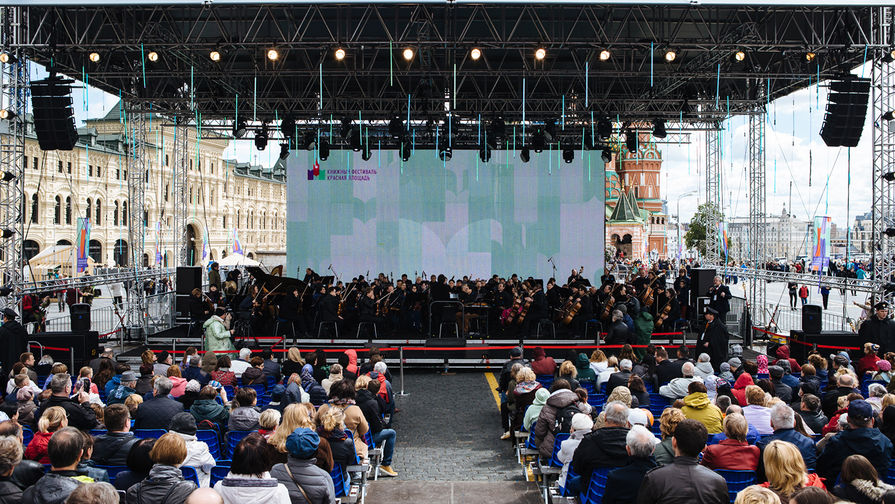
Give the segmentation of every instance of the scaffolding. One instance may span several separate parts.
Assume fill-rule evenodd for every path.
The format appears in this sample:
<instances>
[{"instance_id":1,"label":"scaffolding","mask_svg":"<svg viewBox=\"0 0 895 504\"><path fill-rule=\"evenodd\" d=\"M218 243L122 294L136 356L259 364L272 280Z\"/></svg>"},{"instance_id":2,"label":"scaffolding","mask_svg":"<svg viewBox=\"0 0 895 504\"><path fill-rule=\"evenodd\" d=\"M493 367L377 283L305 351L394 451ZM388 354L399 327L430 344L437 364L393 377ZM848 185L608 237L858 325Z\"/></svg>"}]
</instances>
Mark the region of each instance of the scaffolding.
<instances>
[{"instance_id":1,"label":"scaffolding","mask_svg":"<svg viewBox=\"0 0 895 504\"><path fill-rule=\"evenodd\" d=\"M748 183L749 207L748 242L749 258L754 268L764 268L767 261L766 246L767 233L766 210L766 152L765 147L766 137L765 132L766 118L764 89L760 80L756 80L752 82L756 89L756 110L749 116L748 133ZM753 325L761 325L765 318L764 310L766 295L766 283L761 281L752 281L748 288L747 305L753 307L751 314Z\"/></svg>"},{"instance_id":2,"label":"scaffolding","mask_svg":"<svg viewBox=\"0 0 895 504\"><path fill-rule=\"evenodd\" d=\"M127 155L128 200L130 212L127 219L131 264L135 274L134 280L128 284L127 327L144 327L146 320L142 281L138 273L142 267L148 266L148 261L144 265L144 249L146 232L145 211L145 191L147 171L147 127L146 112L140 104L135 104L129 107L128 125L129 149Z\"/></svg>"},{"instance_id":3,"label":"scaffolding","mask_svg":"<svg viewBox=\"0 0 895 504\"><path fill-rule=\"evenodd\" d=\"M720 241L717 225L721 218L721 194L722 190L721 177L721 137L722 131L720 127L714 130L706 131L705 138L706 151L705 186L705 205L704 220L706 242L705 246L706 250L705 260L710 264L721 264Z\"/></svg>"},{"instance_id":4,"label":"scaffolding","mask_svg":"<svg viewBox=\"0 0 895 504\"><path fill-rule=\"evenodd\" d=\"M188 233L188 220L190 204L189 197L189 164L190 160L189 147L189 123L177 121L176 125L173 161L174 165L174 182L173 187L174 209L173 245L176 256L174 266L186 266L190 264L189 257L191 246Z\"/></svg>"},{"instance_id":5,"label":"scaffolding","mask_svg":"<svg viewBox=\"0 0 895 504\"><path fill-rule=\"evenodd\" d=\"M893 272L895 272L895 239L887 230L895 228L895 203L892 184L883 176L895 170L895 121L886 120L883 116L895 110L895 69L893 63L886 61L893 46L893 8L888 6L876 8L871 28L873 41L877 46L872 58L871 78L872 82L871 114L873 142L872 151L873 176L872 181L872 235L874 245L872 249L872 278L882 286L879 294L892 304L893 298L893 290L885 287L892 283Z\"/></svg>"},{"instance_id":6,"label":"scaffolding","mask_svg":"<svg viewBox=\"0 0 895 504\"><path fill-rule=\"evenodd\" d=\"M25 36L21 7L0 7L0 51L10 56L6 64L0 64L0 88L2 92L0 99L0 108L9 115L0 124L0 167L12 177L7 182L0 181L0 258L2 262L2 287L16 289L21 285L23 278L24 202L24 176L25 120L27 108L28 67L26 58L19 46ZM20 291L3 299L2 305L14 307L21 295Z\"/></svg>"}]
</instances>

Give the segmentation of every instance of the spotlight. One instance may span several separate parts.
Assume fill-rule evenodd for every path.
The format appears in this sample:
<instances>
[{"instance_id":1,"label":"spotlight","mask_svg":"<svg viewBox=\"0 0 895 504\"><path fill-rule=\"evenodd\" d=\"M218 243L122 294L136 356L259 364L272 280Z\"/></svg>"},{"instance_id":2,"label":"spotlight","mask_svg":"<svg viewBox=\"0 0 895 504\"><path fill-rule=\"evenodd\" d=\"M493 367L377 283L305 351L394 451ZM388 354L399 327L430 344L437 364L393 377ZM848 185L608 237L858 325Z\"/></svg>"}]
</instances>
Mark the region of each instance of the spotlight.
<instances>
[{"instance_id":1,"label":"spotlight","mask_svg":"<svg viewBox=\"0 0 895 504\"><path fill-rule=\"evenodd\" d=\"M403 122L400 117L396 116L390 120L388 128L389 133L393 138L397 138L401 137L404 133L404 129Z\"/></svg>"},{"instance_id":2,"label":"spotlight","mask_svg":"<svg viewBox=\"0 0 895 504\"><path fill-rule=\"evenodd\" d=\"M888 172L883 175L882 178L888 182L892 182L895 181L895 172Z\"/></svg>"},{"instance_id":3,"label":"spotlight","mask_svg":"<svg viewBox=\"0 0 895 504\"><path fill-rule=\"evenodd\" d=\"M568 147L563 149L562 153L563 161L567 164L569 164L573 162L574 158L574 150Z\"/></svg>"},{"instance_id":4,"label":"spotlight","mask_svg":"<svg viewBox=\"0 0 895 504\"><path fill-rule=\"evenodd\" d=\"M439 154L439 158L443 161L450 161L452 158L452 148L449 146L441 148L440 147Z\"/></svg>"},{"instance_id":5,"label":"spotlight","mask_svg":"<svg viewBox=\"0 0 895 504\"><path fill-rule=\"evenodd\" d=\"M607 117L604 116L599 119L596 128L598 137L603 140L610 138L612 134L613 129L611 120Z\"/></svg>"},{"instance_id":6,"label":"spotlight","mask_svg":"<svg viewBox=\"0 0 895 504\"><path fill-rule=\"evenodd\" d=\"M665 123L664 119L660 118L653 119L653 136L656 138L666 138L667 134L665 127Z\"/></svg>"},{"instance_id":7,"label":"spotlight","mask_svg":"<svg viewBox=\"0 0 895 504\"><path fill-rule=\"evenodd\" d=\"M294 118L291 116L285 116L281 123L280 129L281 133L284 138L292 138L295 134L295 130L296 124Z\"/></svg>"},{"instance_id":8,"label":"spotlight","mask_svg":"<svg viewBox=\"0 0 895 504\"><path fill-rule=\"evenodd\" d=\"M544 60L546 56L546 50L543 48L538 48L535 52L535 58L540 61L540 60Z\"/></svg>"},{"instance_id":9,"label":"spotlight","mask_svg":"<svg viewBox=\"0 0 895 504\"><path fill-rule=\"evenodd\" d=\"M330 147L329 143L325 138L321 138L319 147L318 152L318 156L321 161L326 161L330 153Z\"/></svg>"},{"instance_id":10,"label":"spotlight","mask_svg":"<svg viewBox=\"0 0 895 504\"><path fill-rule=\"evenodd\" d=\"M816 53L810 51L805 53L805 57L806 61L810 62L814 61L816 57Z\"/></svg>"},{"instance_id":11,"label":"spotlight","mask_svg":"<svg viewBox=\"0 0 895 504\"><path fill-rule=\"evenodd\" d=\"M348 144L355 153L361 151L362 145L360 132L355 128L351 128L347 136L347 140Z\"/></svg>"},{"instance_id":12,"label":"spotlight","mask_svg":"<svg viewBox=\"0 0 895 504\"><path fill-rule=\"evenodd\" d=\"M147 54L147 59L151 62L155 62L157 61L159 57L157 52L153 51L152 51Z\"/></svg>"},{"instance_id":13,"label":"spotlight","mask_svg":"<svg viewBox=\"0 0 895 504\"><path fill-rule=\"evenodd\" d=\"M280 158L281 160L285 160L288 158L290 149L288 143L282 143L284 144L280 144Z\"/></svg>"},{"instance_id":14,"label":"spotlight","mask_svg":"<svg viewBox=\"0 0 895 504\"><path fill-rule=\"evenodd\" d=\"M0 109L0 119L5 120L11 119L15 117L16 117L17 114L12 111L8 109Z\"/></svg>"},{"instance_id":15,"label":"spotlight","mask_svg":"<svg viewBox=\"0 0 895 504\"><path fill-rule=\"evenodd\" d=\"M2 235L0 235L4 239L10 238L10 237L14 236L15 232L11 229L2 229Z\"/></svg>"},{"instance_id":16,"label":"spotlight","mask_svg":"<svg viewBox=\"0 0 895 504\"><path fill-rule=\"evenodd\" d=\"M599 60L604 62L609 60L611 56L611 52L607 49L604 49L600 51L599 56Z\"/></svg>"},{"instance_id":17,"label":"spotlight","mask_svg":"<svg viewBox=\"0 0 895 504\"><path fill-rule=\"evenodd\" d=\"M482 162L485 163L489 162L491 158L491 148L486 145L481 147L480 148L479 153L479 157Z\"/></svg>"},{"instance_id":18,"label":"spotlight","mask_svg":"<svg viewBox=\"0 0 895 504\"><path fill-rule=\"evenodd\" d=\"M365 161L369 161L372 156L372 152L368 145L367 147L363 149L362 154L362 159Z\"/></svg>"},{"instance_id":19,"label":"spotlight","mask_svg":"<svg viewBox=\"0 0 895 504\"><path fill-rule=\"evenodd\" d=\"M247 131L247 126L245 120L240 120L234 124L233 133L236 138L243 138Z\"/></svg>"},{"instance_id":20,"label":"spotlight","mask_svg":"<svg viewBox=\"0 0 895 504\"><path fill-rule=\"evenodd\" d=\"M414 55L414 50L411 48L405 48L403 51L403 56L405 60L409 61L413 59Z\"/></svg>"},{"instance_id":21,"label":"spotlight","mask_svg":"<svg viewBox=\"0 0 895 504\"><path fill-rule=\"evenodd\" d=\"M890 63L894 61L895 61L895 49L893 49L886 53L885 53L882 59L885 62ZM0 62L4 62L2 60L2 55L0 55Z\"/></svg>"},{"instance_id":22,"label":"spotlight","mask_svg":"<svg viewBox=\"0 0 895 504\"><path fill-rule=\"evenodd\" d=\"M343 139L347 138L352 128L352 123L351 119L347 118L343 118L341 121L340 134Z\"/></svg>"},{"instance_id":23,"label":"spotlight","mask_svg":"<svg viewBox=\"0 0 895 504\"><path fill-rule=\"evenodd\" d=\"M304 139L304 143L306 150L311 151L315 149L317 141L317 137L315 131L309 131L305 133Z\"/></svg>"},{"instance_id":24,"label":"spotlight","mask_svg":"<svg viewBox=\"0 0 895 504\"><path fill-rule=\"evenodd\" d=\"M334 55L336 59L336 60L341 61L345 58L346 54L346 51L342 48L340 47L335 50Z\"/></svg>"},{"instance_id":25,"label":"spotlight","mask_svg":"<svg viewBox=\"0 0 895 504\"><path fill-rule=\"evenodd\" d=\"M482 52L479 48L473 48L470 52L470 56L472 60L476 61L480 59Z\"/></svg>"},{"instance_id":26,"label":"spotlight","mask_svg":"<svg viewBox=\"0 0 895 504\"><path fill-rule=\"evenodd\" d=\"M404 138L400 145L400 154L403 162L408 162L411 157L412 153L412 144L409 138Z\"/></svg>"},{"instance_id":27,"label":"spotlight","mask_svg":"<svg viewBox=\"0 0 895 504\"><path fill-rule=\"evenodd\" d=\"M887 228L884 232L884 234L888 237L895 237L895 228ZM7 237L6 234L6 230L4 230L4 238Z\"/></svg>"},{"instance_id":28,"label":"spotlight","mask_svg":"<svg viewBox=\"0 0 895 504\"><path fill-rule=\"evenodd\" d=\"M278 60L280 55L279 54L278 50L275 48L269 48L267 52L267 56L268 60L274 62Z\"/></svg>"},{"instance_id":29,"label":"spotlight","mask_svg":"<svg viewBox=\"0 0 895 504\"><path fill-rule=\"evenodd\" d=\"M541 153L546 146L546 139L544 131L538 127L532 136L532 149L537 153Z\"/></svg>"},{"instance_id":30,"label":"spotlight","mask_svg":"<svg viewBox=\"0 0 895 504\"><path fill-rule=\"evenodd\" d=\"M11 172L7 171L0 171L0 179L4 182L8 182L14 179L15 179L15 175Z\"/></svg>"},{"instance_id":31,"label":"spotlight","mask_svg":"<svg viewBox=\"0 0 895 504\"><path fill-rule=\"evenodd\" d=\"M626 137L626 144L627 150L631 153L636 153L638 146L638 139L636 134L631 128L627 128L625 133Z\"/></svg>"},{"instance_id":32,"label":"spotlight","mask_svg":"<svg viewBox=\"0 0 895 504\"><path fill-rule=\"evenodd\" d=\"M882 115L882 119L886 120L887 121L892 121L895 117L895 111L888 111Z\"/></svg>"},{"instance_id":33,"label":"spotlight","mask_svg":"<svg viewBox=\"0 0 895 504\"><path fill-rule=\"evenodd\" d=\"M501 117L495 117L491 122L488 129L488 133L489 137L493 137L495 140L504 138L506 133L506 128L504 119Z\"/></svg>"},{"instance_id":34,"label":"spotlight","mask_svg":"<svg viewBox=\"0 0 895 504\"><path fill-rule=\"evenodd\" d=\"M607 164L611 162L612 160L612 154L611 150L607 149L604 149L601 154L601 159Z\"/></svg>"},{"instance_id":35,"label":"spotlight","mask_svg":"<svg viewBox=\"0 0 895 504\"><path fill-rule=\"evenodd\" d=\"M254 139L254 143L257 150L262 151L266 148L268 141L268 128L266 123L262 123L261 129L256 131Z\"/></svg>"},{"instance_id":36,"label":"spotlight","mask_svg":"<svg viewBox=\"0 0 895 504\"><path fill-rule=\"evenodd\" d=\"M737 50L733 55L733 60L736 62L742 62L745 60L746 54L743 50Z\"/></svg>"},{"instance_id":37,"label":"spotlight","mask_svg":"<svg viewBox=\"0 0 895 504\"><path fill-rule=\"evenodd\" d=\"M0 63L6 64L10 63L14 63L17 62L17 58L12 54L8 52L4 52L0 53Z\"/></svg>"},{"instance_id":38,"label":"spotlight","mask_svg":"<svg viewBox=\"0 0 895 504\"><path fill-rule=\"evenodd\" d=\"M528 163L530 160L530 150L529 146L525 145L521 148L519 155L520 160L524 163Z\"/></svg>"},{"instance_id":39,"label":"spotlight","mask_svg":"<svg viewBox=\"0 0 895 504\"><path fill-rule=\"evenodd\" d=\"M556 139L556 129L555 120L551 119L545 121L545 125L544 130L546 134L548 140L552 141Z\"/></svg>"},{"instance_id":40,"label":"spotlight","mask_svg":"<svg viewBox=\"0 0 895 504\"><path fill-rule=\"evenodd\" d=\"M670 50L667 50L664 56L665 61L669 63L673 62L676 58L676 53L674 50L668 49Z\"/></svg>"},{"instance_id":41,"label":"spotlight","mask_svg":"<svg viewBox=\"0 0 895 504\"><path fill-rule=\"evenodd\" d=\"M221 54L220 52L216 50L212 50L209 54L209 58L214 62L219 62L221 59Z\"/></svg>"},{"instance_id":42,"label":"spotlight","mask_svg":"<svg viewBox=\"0 0 895 504\"><path fill-rule=\"evenodd\" d=\"M99 62L100 58L100 57L99 53L95 52L91 52L89 55L89 60L94 63Z\"/></svg>"}]
</instances>

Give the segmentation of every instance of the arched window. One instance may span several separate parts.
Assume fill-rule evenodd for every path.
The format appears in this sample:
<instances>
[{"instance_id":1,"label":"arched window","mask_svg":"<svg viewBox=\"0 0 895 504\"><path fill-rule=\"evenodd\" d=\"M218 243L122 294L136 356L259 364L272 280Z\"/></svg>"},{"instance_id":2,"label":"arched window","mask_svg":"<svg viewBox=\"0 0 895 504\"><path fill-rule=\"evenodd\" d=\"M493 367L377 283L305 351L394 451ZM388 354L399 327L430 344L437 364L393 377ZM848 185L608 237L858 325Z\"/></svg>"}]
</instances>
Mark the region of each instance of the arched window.
<instances>
[{"instance_id":1,"label":"arched window","mask_svg":"<svg viewBox=\"0 0 895 504\"><path fill-rule=\"evenodd\" d=\"M90 220L92 213L92 203L91 198L87 198L86 203L86 210L85 214L88 220L89 218Z\"/></svg>"},{"instance_id":2,"label":"arched window","mask_svg":"<svg viewBox=\"0 0 895 504\"><path fill-rule=\"evenodd\" d=\"M115 201L114 205L113 216L113 225L118 227L119 223L119 202Z\"/></svg>"},{"instance_id":3,"label":"arched window","mask_svg":"<svg viewBox=\"0 0 895 504\"><path fill-rule=\"evenodd\" d=\"M54 217L54 224L61 224L61 197L57 195L55 198Z\"/></svg>"},{"instance_id":4,"label":"arched window","mask_svg":"<svg viewBox=\"0 0 895 504\"><path fill-rule=\"evenodd\" d=\"M240 219L240 212L238 209L236 212L236 226L237 228L240 227L241 222Z\"/></svg>"},{"instance_id":5,"label":"arched window","mask_svg":"<svg viewBox=\"0 0 895 504\"><path fill-rule=\"evenodd\" d=\"M26 262L39 253L40 248L38 243L32 240L24 240L23 245L23 251Z\"/></svg>"},{"instance_id":6,"label":"arched window","mask_svg":"<svg viewBox=\"0 0 895 504\"><path fill-rule=\"evenodd\" d=\"M70 197L66 197L66 203L65 216L66 224L71 224L72 222L72 208L71 197L69 196Z\"/></svg>"},{"instance_id":7,"label":"arched window","mask_svg":"<svg viewBox=\"0 0 895 504\"><path fill-rule=\"evenodd\" d=\"M102 263L102 243L97 240L90 240L88 246L88 255L97 263Z\"/></svg>"},{"instance_id":8,"label":"arched window","mask_svg":"<svg viewBox=\"0 0 895 504\"><path fill-rule=\"evenodd\" d=\"M122 202L122 206L121 221L122 225L128 225L128 215L127 201L123 201L125 202Z\"/></svg>"},{"instance_id":9,"label":"arched window","mask_svg":"<svg viewBox=\"0 0 895 504\"><path fill-rule=\"evenodd\" d=\"M95 219L95 224L97 225L101 225L102 223L102 215L101 200L97 198L96 202Z\"/></svg>"},{"instance_id":10,"label":"arched window","mask_svg":"<svg viewBox=\"0 0 895 504\"><path fill-rule=\"evenodd\" d=\"M115 264L119 266L128 266L128 245L126 241L120 239L115 242L113 252L113 256Z\"/></svg>"},{"instance_id":11,"label":"arched window","mask_svg":"<svg viewBox=\"0 0 895 504\"><path fill-rule=\"evenodd\" d=\"M34 193L31 198L31 223L35 224L39 223L39 205L38 194Z\"/></svg>"}]
</instances>

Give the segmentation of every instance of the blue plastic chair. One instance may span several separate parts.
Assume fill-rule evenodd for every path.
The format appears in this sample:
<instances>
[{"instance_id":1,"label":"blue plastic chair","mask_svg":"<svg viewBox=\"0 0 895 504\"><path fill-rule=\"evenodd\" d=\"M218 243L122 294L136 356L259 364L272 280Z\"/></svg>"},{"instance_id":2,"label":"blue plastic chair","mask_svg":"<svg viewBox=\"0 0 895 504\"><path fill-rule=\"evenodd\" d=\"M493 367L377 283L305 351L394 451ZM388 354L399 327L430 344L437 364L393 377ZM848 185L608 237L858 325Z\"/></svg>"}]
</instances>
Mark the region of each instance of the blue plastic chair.
<instances>
[{"instance_id":1,"label":"blue plastic chair","mask_svg":"<svg viewBox=\"0 0 895 504\"><path fill-rule=\"evenodd\" d=\"M230 466L219 466L212 467L210 475L210 486L213 487L217 482L226 478L230 470Z\"/></svg>"},{"instance_id":2,"label":"blue plastic chair","mask_svg":"<svg viewBox=\"0 0 895 504\"><path fill-rule=\"evenodd\" d=\"M158 439L169 431L163 429L134 429L133 433L136 438L143 439Z\"/></svg>"},{"instance_id":3,"label":"blue plastic chair","mask_svg":"<svg viewBox=\"0 0 895 504\"><path fill-rule=\"evenodd\" d=\"M756 483L755 471L737 470L716 470L717 473L723 477L727 482L729 498L731 503L735 502L737 493L749 486Z\"/></svg>"},{"instance_id":4,"label":"blue plastic chair","mask_svg":"<svg viewBox=\"0 0 895 504\"><path fill-rule=\"evenodd\" d=\"M23 444L26 448L27 447L29 443L30 443L34 436L33 432L30 428L22 426L23 436Z\"/></svg>"},{"instance_id":5,"label":"blue plastic chair","mask_svg":"<svg viewBox=\"0 0 895 504\"><path fill-rule=\"evenodd\" d=\"M554 381L554 376L552 375L540 374L536 376L536 380L545 388L549 388Z\"/></svg>"},{"instance_id":6,"label":"blue plastic chair","mask_svg":"<svg viewBox=\"0 0 895 504\"><path fill-rule=\"evenodd\" d=\"M229 431L226 436L227 442L227 455L229 459L232 459L233 453L236 447L240 441L253 431Z\"/></svg>"},{"instance_id":7,"label":"blue plastic chair","mask_svg":"<svg viewBox=\"0 0 895 504\"><path fill-rule=\"evenodd\" d=\"M889 484L895 484L895 459L890 460L890 464L889 468L887 472L884 476L884 481Z\"/></svg>"},{"instance_id":8,"label":"blue plastic chair","mask_svg":"<svg viewBox=\"0 0 895 504\"><path fill-rule=\"evenodd\" d=\"M604 495L609 472L617 468L614 467L602 467L594 470L590 479L587 489L584 504L600 504Z\"/></svg>"},{"instance_id":9,"label":"blue plastic chair","mask_svg":"<svg viewBox=\"0 0 895 504\"><path fill-rule=\"evenodd\" d=\"M371 449L377 448L374 441L370 430L368 429L364 436L364 443Z\"/></svg>"},{"instance_id":10,"label":"blue plastic chair","mask_svg":"<svg viewBox=\"0 0 895 504\"><path fill-rule=\"evenodd\" d=\"M272 389L277 383L276 378L273 376L268 375L267 377L266 375L267 383L266 381L267 387L268 389Z\"/></svg>"},{"instance_id":11,"label":"blue plastic chair","mask_svg":"<svg viewBox=\"0 0 895 504\"><path fill-rule=\"evenodd\" d=\"M197 430L196 435L198 441L204 442L208 445L210 454L212 455L215 460L219 459L221 454L219 437L217 431L208 429L203 429L201 430Z\"/></svg>"},{"instance_id":12,"label":"blue plastic chair","mask_svg":"<svg viewBox=\"0 0 895 504\"><path fill-rule=\"evenodd\" d=\"M350 491L350 482L347 476L347 474L339 463L334 463L332 471L330 473L333 483L335 491L335 497L344 497L349 495Z\"/></svg>"},{"instance_id":13,"label":"blue plastic chair","mask_svg":"<svg viewBox=\"0 0 895 504\"><path fill-rule=\"evenodd\" d=\"M594 394L589 393L588 396L587 402L597 410L601 410L604 405L605 405L606 397L603 393L592 393Z\"/></svg>"},{"instance_id":14,"label":"blue plastic chair","mask_svg":"<svg viewBox=\"0 0 895 504\"><path fill-rule=\"evenodd\" d=\"M107 434L107 430L99 429L92 429L89 431L90 435L95 437L98 436L105 435Z\"/></svg>"},{"instance_id":15,"label":"blue plastic chair","mask_svg":"<svg viewBox=\"0 0 895 504\"><path fill-rule=\"evenodd\" d=\"M562 441L563 441L569 438L569 433L557 433L555 437L552 455L549 464L552 467L562 467L563 463L558 460L557 456L560 450Z\"/></svg>"},{"instance_id":16,"label":"blue plastic chair","mask_svg":"<svg viewBox=\"0 0 895 504\"><path fill-rule=\"evenodd\" d=\"M875 383L883 385L883 387L888 386L886 382L878 380L866 380L862 382L860 387L862 395L865 397L869 397L869 386Z\"/></svg>"},{"instance_id":17,"label":"blue plastic chair","mask_svg":"<svg viewBox=\"0 0 895 504\"><path fill-rule=\"evenodd\" d=\"M608 382L606 382L604 381L600 386L600 393L604 395L604 396L607 395L607 388Z\"/></svg>"},{"instance_id":18,"label":"blue plastic chair","mask_svg":"<svg viewBox=\"0 0 895 504\"><path fill-rule=\"evenodd\" d=\"M535 443L535 433L536 421L532 423L530 433L529 431L529 436L526 441L525 447L533 450L537 450L537 447Z\"/></svg>"},{"instance_id":19,"label":"blue plastic chair","mask_svg":"<svg viewBox=\"0 0 895 504\"><path fill-rule=\"evenodd\" d=\"M109 477L110 483L114 484L116 478L119 473L129 470L127 466L113 466L95 465L96 468L101 469L105 469L107 472Z\"/></svg>"},{"instance_id":20,"label":"blue plastic chair","mask_svg":"<svg viewBox=\"0 0 895 504\"><path fill-rule=\"evenodd\" d=\"M579 381L580 386L587 391L588 395L595 394L595 383L590 380L586 381ZM601 387L601 393L605 393L603 390L604 387Z\"/></svg>"},{"instance_id":21,"label":"blue plastic chair","mask_svg":"<svg viewBox=\"0 0 895 504\"><path fill-rule=\"evenodd\" d=\"M183 475L184 479L194 482L197 486L201 486L199 482L197 471L194 467L190 466L181 466L181 471Z\"/></svg>"}]
</instances>

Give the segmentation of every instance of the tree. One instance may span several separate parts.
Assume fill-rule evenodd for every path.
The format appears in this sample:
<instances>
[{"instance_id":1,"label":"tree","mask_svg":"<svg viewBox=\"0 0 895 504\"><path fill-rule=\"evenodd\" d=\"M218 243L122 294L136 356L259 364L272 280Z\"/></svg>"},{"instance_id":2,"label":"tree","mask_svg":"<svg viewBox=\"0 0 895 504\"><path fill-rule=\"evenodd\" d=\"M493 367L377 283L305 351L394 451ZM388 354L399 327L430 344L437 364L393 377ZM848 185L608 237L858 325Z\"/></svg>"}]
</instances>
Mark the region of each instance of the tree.
<instances>
[{"instance_id":1,"label":"tree","mask_svg":"<svg viewBox=\"0 0 895 504\"><path fill-rule=\"evenodd\" d=\"M689 228L684 237L685 245L690 249L695 249L703 257L707 255L706 244L706 223L710 223L712 227L711 232L718 233L715 227L723 218L723 216L714 203L709 202L700 205L690 222Z\"/></svg>"}]
</instances>

